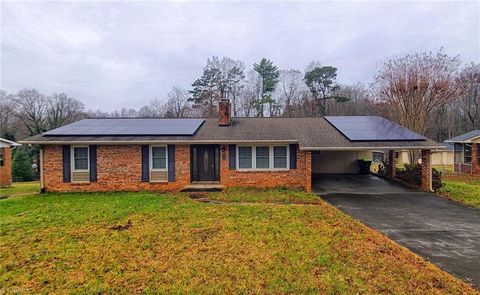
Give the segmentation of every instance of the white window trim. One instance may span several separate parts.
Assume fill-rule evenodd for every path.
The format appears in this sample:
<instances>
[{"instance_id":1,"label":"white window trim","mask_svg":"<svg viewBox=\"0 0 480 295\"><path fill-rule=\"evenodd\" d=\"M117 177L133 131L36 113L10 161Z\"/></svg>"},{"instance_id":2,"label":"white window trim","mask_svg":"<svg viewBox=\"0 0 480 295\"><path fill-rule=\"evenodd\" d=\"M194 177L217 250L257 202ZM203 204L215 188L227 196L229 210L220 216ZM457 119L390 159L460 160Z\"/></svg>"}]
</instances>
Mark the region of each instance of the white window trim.
<instances>
[{"instance_id":1,"label":"white window trim","mask_svg":"<svg viewBox=\"0 0 480 295\"><path fill-rule=\"evenodd\" d=\"M275 144L276 145L266 144L259 144L251 145L246 144L242 145L236 145L236 169L240 171L285 171L290 170L290 149L289 145ZM269 147L269 168L256 168L256 147ZM251 147L252 151L252 168L239 168L239 151L240 147ZM286 168L274 168L274 147L285 147L287 152L286 159L286 164L287 164Z\"/></svg>"},{"instance_id":2,"label":"white window trim","mask_svg":"<svg viewBox=\"0 0 480 295\"><path fill-rule=\"evenodd\" d=\"M149 148L149 170L152 171L167 171L168 173L168 146L166 145L150 145ZM163 147L165 148L166 156L166 164L164 169L160 168L153 168L153 155L152 148L154 147Z\"/></svg>"},{"instance_id":3,"label":"white window trim","mask_svg":"<svg viewBox=\"0 0 480 295\"><path fill-rule=\"evenodd\" d=\"M71 171L74 172L89 172L90 170L90 152L89 145L72 145L71 148ZM76 148L87 148L87 169L75 169L75 157L74 149Z\"/></svg>"}]
</instances>

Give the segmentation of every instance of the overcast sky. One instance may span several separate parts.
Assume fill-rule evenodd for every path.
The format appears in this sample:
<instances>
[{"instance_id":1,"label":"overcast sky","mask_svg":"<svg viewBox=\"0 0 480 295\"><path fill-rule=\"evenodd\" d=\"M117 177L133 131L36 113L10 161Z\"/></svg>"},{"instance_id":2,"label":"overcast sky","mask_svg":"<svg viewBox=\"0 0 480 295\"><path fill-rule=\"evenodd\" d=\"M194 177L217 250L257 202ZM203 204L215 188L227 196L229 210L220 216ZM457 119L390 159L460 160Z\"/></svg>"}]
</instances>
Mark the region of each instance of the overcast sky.
<instances>
[{"instance_id":1,"label":"overcast sky","mask_svg":"<svg viewBox=\"0 0 480 295\"><path fill-rule=\"evenodd\" d=\"M371 82L379 63L391 57L413 52L436 51L442 46L449 55L459 55L464 62L480 61L480 1L420 2L324 2L183 2L45 2L35 3L1 2L1 89L11 93L23 88L36 88L46 94L65 92L83 101L88 109L112 110L126 107L138 108L156 97L163 99L171 86L178 85L188 89L195 78L201 74L207 58L213 55L226 56L243 61L248 69L263 57L269 58L281 69L303 69L314 59L324 64L336 66L339 70L338 80L342 83Z\"/></svg>"}]
</instances>

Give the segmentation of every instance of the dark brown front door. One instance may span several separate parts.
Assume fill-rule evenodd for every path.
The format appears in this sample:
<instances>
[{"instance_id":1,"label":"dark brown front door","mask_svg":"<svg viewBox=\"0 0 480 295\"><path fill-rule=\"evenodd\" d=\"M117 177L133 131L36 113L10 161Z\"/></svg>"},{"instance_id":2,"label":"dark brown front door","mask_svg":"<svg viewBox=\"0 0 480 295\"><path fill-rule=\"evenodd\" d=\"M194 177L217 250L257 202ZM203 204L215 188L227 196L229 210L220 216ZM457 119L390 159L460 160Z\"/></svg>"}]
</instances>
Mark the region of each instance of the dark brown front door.
<instances>
[{"instance_id":1,"label":"dark brown front door","mask_svg":"<svg viewBox=\"0 0 480 295\"><path fill-rule=\"evenodd\" d=\"M191 181L219 181L219 168L220 164L219 157L219 145L191 145Z\"/></svg>"}]
</instances>

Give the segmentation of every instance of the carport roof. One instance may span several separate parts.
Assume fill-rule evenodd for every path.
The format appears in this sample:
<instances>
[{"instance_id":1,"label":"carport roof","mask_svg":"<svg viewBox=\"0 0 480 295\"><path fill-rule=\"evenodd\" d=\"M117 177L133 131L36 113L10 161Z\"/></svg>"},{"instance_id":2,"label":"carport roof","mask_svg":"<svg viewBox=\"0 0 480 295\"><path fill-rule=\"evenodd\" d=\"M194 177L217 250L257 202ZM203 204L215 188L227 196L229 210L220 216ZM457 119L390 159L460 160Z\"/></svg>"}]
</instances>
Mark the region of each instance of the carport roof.
<instances>
[{"instance_id":1,"label":"carport roof","mask_svg":"<svg viewBox=\"0 0 480 295\"><path fill-rule=\"evenodd\" d=\"M350 150L373 149L432 149L443 148L444 146L430 139L410 141L350 141L323 118L289 118L276 117L272 118L232 118L231 126L218 126L218 118L206 118L201 127L191 136L73 136L68 135L60 136L50 136L42 134L31 137L21 142L33 144L76 144L81 143L104 144L139 143L244 143L259 142L298 143L302 150Z\"/></svg>"},{"instance_id":2,"label":"carport roof","mask_svg":"<svg viewBox=\"0 0 480 295\"><path fill-rule=\"evenodd\" d=\"M455 137L449 139L444 142L451 143L467 143L476 138L480 137L480 130L472 130L472 131L465 133Z\"/></svg>"}]
</instances>

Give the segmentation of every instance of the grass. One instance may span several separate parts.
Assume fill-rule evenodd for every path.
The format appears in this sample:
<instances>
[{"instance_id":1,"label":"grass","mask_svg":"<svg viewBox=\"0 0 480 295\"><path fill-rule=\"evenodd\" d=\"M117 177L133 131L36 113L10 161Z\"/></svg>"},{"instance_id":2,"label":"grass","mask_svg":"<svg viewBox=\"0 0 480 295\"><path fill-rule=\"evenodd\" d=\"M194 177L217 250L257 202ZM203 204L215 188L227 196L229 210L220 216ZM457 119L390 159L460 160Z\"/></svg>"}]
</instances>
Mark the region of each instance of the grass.
<instances>
[{"instance_id":1,"label":"grass","mask_svg":"<svg viewBox=\"0 0 480 295\"><path fill-rule=\"evenodd\" d=\"M4 188L0 188L0 196L5 196L23 194L29 194L38 193L40 190L40 185L38 181L33 181L29 182L13 182L11 186L9 187Z\"/></svg>"},{"instance_id":2,"label":"grass","mask_svg":"<svg viewBox=\"0 0 480 295\"><path fill-rule=\"evenodd\" d=\"M444 186L440 190L440 194L441 194L451 199L466 205L472 207L480 208L480 178L476 176L461 174L453 174L449 175L445 175L443 180Z\"/></svg>"},{"instance_id":3,"label":"grass","mask_svg":"<svg viewBox=\"0 0 480 295\"><path fill-rule=\"evenodd\" d=\"M233 203L205 203L192 200L185 194L125 193L80 193L21 196L0 201L0 293L178 293L263 293L386 294L426 293L431 294L471 294L475 292L470 286L396 244L379 233L352 219L313 195L293 190L238 190L221 193L204 194L204 198L224 201Z\"/></svg>"}]
</instances>

